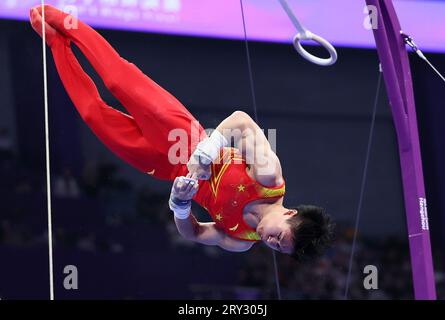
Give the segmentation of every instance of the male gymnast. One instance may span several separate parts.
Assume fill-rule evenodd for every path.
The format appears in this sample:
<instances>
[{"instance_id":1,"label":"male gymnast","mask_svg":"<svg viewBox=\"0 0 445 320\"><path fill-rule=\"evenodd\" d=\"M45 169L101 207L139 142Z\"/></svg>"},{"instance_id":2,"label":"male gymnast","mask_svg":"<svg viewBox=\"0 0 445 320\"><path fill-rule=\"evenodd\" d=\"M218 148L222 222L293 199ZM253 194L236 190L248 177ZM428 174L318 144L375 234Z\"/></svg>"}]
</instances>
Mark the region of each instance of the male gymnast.
<instances>
[{"instance_id":1,"label":"male gymnast","mask_svg":"<svg viewBox=\"0 0 445 320\"><path fill-rule=\"evenodd\" d=\"M205 245L218 246L228 251L239 252L247 251L257 242L263 242L269 247L300 260L317 256L332 242L333 225L329 217L322 208L311 205L302 205L290 209L283 205L285 184L279 159L272 149L264 133L249 115L238 110L221 122L209 136L192 115L178 100L148 77L135 66L121 57L104 38L86 24L50 5L45 5L45 25L46 41L51 50L59 75L68 94L83 120L103 143L119 157L137 169L158 179L173 181L169 205L174 214L175 223L180 234L185 238ZM72 51L72 42L80 49L100 76L109 90L122 104L129 114L124 113L110 107L102 100L94 83L84 71ZM207 210L214 222L199 223L191 211L192 199ZM35 31L42 37L42 6L31 8L30 21Z\"/></svg>"}]
</instances>

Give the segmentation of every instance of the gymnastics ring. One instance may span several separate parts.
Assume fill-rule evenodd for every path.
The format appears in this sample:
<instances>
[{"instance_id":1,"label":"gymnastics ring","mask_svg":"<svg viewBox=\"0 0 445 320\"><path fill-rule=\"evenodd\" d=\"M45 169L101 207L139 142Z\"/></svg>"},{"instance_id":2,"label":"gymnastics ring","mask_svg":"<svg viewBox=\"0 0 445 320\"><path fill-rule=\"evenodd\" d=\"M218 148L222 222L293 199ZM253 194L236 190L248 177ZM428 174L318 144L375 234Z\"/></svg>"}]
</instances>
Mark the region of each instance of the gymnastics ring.
<instances>
[{"instance_id":1,"label":"gymnastics ring","mask_svg":"<svg viewBox=\"0 0 445 320\"><path fill-rule=\"evenodd\" d=\"M305 30L304 34L300 33L296 34L293 40L293 45L296 50L302 57L311 62L318 65L323 66L329 66L334 64L337 60L337 53L333 45L323 38L307 30ZM304 48L301 44L301 40L310 40L316 42L326 49L329 52L330 56L329 58L320 58L310 53L306 50Z\"/></svg>"},{"instance_id":2,"label":"gymnastics ring","mask_svg":"<svg viewBox=\"0 0 445 320\"><path fill-rule=\"evenodd\" d=\"M311 32L304 27L297 18L289 6L286 0L279 0L282 7L297 30L297 33L293 40L293 44L296 50L302 57L311 62L318 65L323 66L329 66L334 64L337 60L337 53L333 45L323 38ZM304 49L300 42L302 40L311 40L318 43L322 46L329 52L330 56L329 58L320 58L310 53Z\"/></svg>"}]
</instances>

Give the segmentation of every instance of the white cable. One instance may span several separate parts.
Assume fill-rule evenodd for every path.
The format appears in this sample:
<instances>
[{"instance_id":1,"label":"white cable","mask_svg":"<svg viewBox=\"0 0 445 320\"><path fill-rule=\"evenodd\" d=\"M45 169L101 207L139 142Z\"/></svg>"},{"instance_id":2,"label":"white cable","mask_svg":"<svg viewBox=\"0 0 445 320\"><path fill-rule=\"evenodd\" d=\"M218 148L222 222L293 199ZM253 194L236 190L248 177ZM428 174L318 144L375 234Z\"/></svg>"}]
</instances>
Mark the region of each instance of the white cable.
<instances>
[{"instance_id":1,"label":"white cable","mask_svg":"<svg viewBox=\"0 0 445 320\"><path fill-rule=\"evenodd\" d=\"M400 31L400 33L405 43L406 44L422 59L426 62L439 77L445 82L445 76L441 74L437 68L435 68L435 67L423 53L419 48L414 41L412 37L406 34L402 31Z\"/></svg>"},{"instance_id":2,"label":"white cable","mask_svg":"<svg viewBox=\"0 0 445 320\"><path fill-rule=\"evenodd\" d=\"M422 52L421 55L418 53L420 57L426 61L427 63L440 78L445 82L445 78L439 71L423 54Z\"/></svg>"},{"instance_id":3,"label":"white cable","mask_svg":"<svg viewBox=\"0 0 445 320\"><path fill-rule=\"evenodd\" d=\"M45 134L46 163L46 174L47 196L48 224L48 235L49 269L50 300L54 300L54 285L53 262L53 254L52 231L52 218L51 195L50 163L50 156L49 129L48 106L48 96L47 73L46 45L45 21L45 17L44 0L41 0L42 10L42 36L43 58L44 90L44 100Z\"/></svg>"}]
</instances>

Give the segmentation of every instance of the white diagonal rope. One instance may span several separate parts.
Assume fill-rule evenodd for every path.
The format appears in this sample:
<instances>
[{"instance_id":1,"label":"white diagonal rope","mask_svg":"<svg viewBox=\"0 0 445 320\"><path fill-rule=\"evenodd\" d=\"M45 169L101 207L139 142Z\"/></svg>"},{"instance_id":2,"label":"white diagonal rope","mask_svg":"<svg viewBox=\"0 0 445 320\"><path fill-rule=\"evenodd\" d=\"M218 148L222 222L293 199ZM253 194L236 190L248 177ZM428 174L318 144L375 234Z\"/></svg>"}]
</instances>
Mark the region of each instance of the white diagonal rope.
<instances>
[{"instance_id":1,"label":"white diagonal rope","mask_svg":"<svg viewBox=\"0 0 445 320\"><path fill-rule=\"evenodd\" d=\"M367 149L362 176L360 192L357 210L356 213L354 232L350 255L348 266L344 292L344 300L348 300L349 289L351 281L352 272L353 266L354 256L356 248L356 244L360 221L366 185L367 181L369 162L371 154L371 150L373 141L375 124L380 94L381 83L382 77L382 69L379 63L379 74L377 82L377 86L375 95L370 127L369 131Z\"/></svg>"}]
</instances>

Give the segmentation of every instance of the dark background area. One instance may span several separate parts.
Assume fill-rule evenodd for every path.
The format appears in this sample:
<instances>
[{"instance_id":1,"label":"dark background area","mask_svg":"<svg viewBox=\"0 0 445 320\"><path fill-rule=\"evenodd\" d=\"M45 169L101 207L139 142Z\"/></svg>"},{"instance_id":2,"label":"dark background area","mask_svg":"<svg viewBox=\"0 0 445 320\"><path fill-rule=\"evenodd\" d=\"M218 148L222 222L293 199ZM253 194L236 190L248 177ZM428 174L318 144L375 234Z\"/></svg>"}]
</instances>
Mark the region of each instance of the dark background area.
<instances>
[{"instance_id":1,"label":"dark background area","mask_svg":"<svg viewBox=\"0 0 445 320\"><path fill-rule=\"evenodd\" d=\"M260 244L246 254L235 254L186 242L179 237L167 205L170 183L157 181L138 172L117 158L102 145L80 118L64 90L48 50L48 64L55 274L56 278L56 298L85 299L275 298L272 252ZM338 223L338 235L334 245L323 258L311 264L300 265L285 256L278 256L279 277L285 299L342 299L344 289L373 104L378 76L378 58L375 50L338 48L339 59L336 65L324 69L309 63L298 56L290 44L250 43L260 126L266 129L277 129L277 153L281 160L287 184L286 206L313 203L325 207ZM44 299L48 298L47 217L46 203L42 52L41 40L27 23L2 20L0 24L0 58L1 136L2 144L0 221L0 298L5 299ZM99 31L118 52L178 98L205 127L213 128L234 110L243 110L253 115L244 42L103 30ZM350 293L352 299L409 299L413 297L397 142L387 99L382 89L379 105ZM411 56L422 151L439 297L445 298L443 261L445 214L443 191L445 150L443 139L444 87L438 78L417 57ZM380 290L369 291L363 289L363 269L368 263L379 267ZM79 271L79 290L63 290L63 270L66 265L76 265ZM98 85L103 98L110 105L119 107L119 102L108 92L87 62L81 57L82 64ZM431 59L439 70L445 70L445 55L430 54Z\"/></svg>"}]
</instances>

